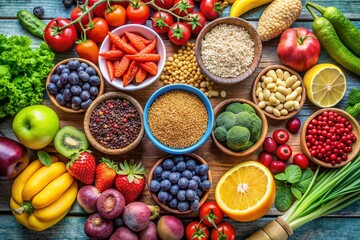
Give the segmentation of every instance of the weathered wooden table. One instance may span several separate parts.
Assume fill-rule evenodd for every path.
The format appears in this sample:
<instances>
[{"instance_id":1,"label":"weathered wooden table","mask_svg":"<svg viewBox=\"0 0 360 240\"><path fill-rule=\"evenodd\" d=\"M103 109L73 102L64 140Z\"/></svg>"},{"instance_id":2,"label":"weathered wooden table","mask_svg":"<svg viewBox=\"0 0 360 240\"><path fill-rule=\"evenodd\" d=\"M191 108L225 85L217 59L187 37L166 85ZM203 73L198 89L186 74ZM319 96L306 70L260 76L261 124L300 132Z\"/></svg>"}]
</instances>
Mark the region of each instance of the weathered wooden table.
<instances>
[{"instance_id":1,"label":"weathered wooden table","mask_svg":"<svg viewBox=\"0 0 360 240\"><path fill-rule=\"evenodd\" d=\"M16 222L11 213L9 202L12 181L0 182L0 239L86 239L83 228L87 215L76 202L66 217L59 223L53 227L42 232L36 232L28 230ZM345 209L334 214L314 221L298 229L290 239L339 239L359 239L360 221L360 200ZM0 0L0 33L11 35L27 35L33 40L33 46L39 46L40 40L32 36L21 27L16 18L17 11L21 9L27 9L31 11L35 6L43 6L45 10L44 21L60 16L68 18L71 10L64 8L61 0ZM219 152L210 138L206 143L195 152L207 160L213 175L213 186L208 200L214 200L214 188L220 176L234 165L247 160L256 160L259 152L245 158L236 158L227 156ZM280 63L276 51L279 38L278 38L264 44L261 63L255 73L244 82L231 86L215 86L219 90L226 90L227 94L226 98L239 97L250 99L250 95L252 83L256 76L264 67ZM149 171L157 159L167 154L155 148L145 135L139 146L128 154L110 157L118 161L132 158L143 163ZM253 222L247 223L241 223L226 219L232 223L236 229L237 239L242 239L256 231L280 214L274 206L264 217ZM347 0L313 0L319 4L325 6L333 5L338 8L360 28L360 0L351 1ZM61 126L70 125L83 129L83 120L84 114L67 114L55 109L61 120ZM163 84L159 81L145 89L135 92L128 93L137 98L143 107L150 95ZM304 6L301 15L293 26L311 28L312 18ZM10 138L16 139L11 128L12 118L0 119L0 131ZM352 88L360 88L360 80L358 76L344 70L347 78L347 93ZM318 108L307 101L297 116L303 121ZM260 7L242 16L255 26L264 7ZM299 134L291 135L290 144L295 153L300 153ZM55 63L63 59L76 56L75 51L66 53L56 54ZM284 127L285 122L269 121L269 136L275 128ZM146 187L141 200L147 203L154 203ZM168 57L178 49L165 39ZM319 62L334 62L323 50ZM180 216L185 224L195 218L196 212L190 215ZM59 155L51 143L45 150L50 153ZM223 98L210 99L214 108ZM55 108L50 101L46 98L42 104ZM337 107L344 108L347 94ZM118 90L106 84L106 92ZM98 158L104 154L94 151L94 155ZM35 152L31 152L31 160L35 160Z\"/></svg>"}]
</instances>

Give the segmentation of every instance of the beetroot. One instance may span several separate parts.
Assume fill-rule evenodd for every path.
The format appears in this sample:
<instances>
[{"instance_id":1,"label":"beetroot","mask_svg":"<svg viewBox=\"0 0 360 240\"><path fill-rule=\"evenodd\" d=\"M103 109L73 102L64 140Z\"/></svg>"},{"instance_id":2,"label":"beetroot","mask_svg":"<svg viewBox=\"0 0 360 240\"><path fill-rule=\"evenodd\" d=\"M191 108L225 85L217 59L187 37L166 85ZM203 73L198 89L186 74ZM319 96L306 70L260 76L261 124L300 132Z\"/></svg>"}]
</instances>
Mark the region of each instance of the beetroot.
<instances>
[{"instance_id":1,"label":"beetroot","mask_svg":"<svg viewBox=\"0 0 360 240\"><path fill-rule=\"evenodd\" d=\"M96 213L95 213L91 215L87 218L87 219L84 226L84 231L87 237L92 238L100 239L104 239L108 238L111 234L113 230L113 222L110 220L104 219L100 214Z\"/></svg>"},{"instance_id":2,"label":"beetroot","mask_svg":"<svg viewBox=\"0 0 360 240\"><path fill-rule=\"evenodd\" d=\"M124 209L125 205L125 200L123 196L120 192L115 189L108 189L101 193L101 194L97 201L97 209L100 215L107 219L114 219L121 215Z\"/></svg>"},{"instance_id":3,"label":"beetroot","mask_svg":"<svg viewBox=\"0 0 360 240\"><path fill-rule=\"evenodd\" d=\"M184 233L184 228L180 220L176 217L167 215L168 216L162 216L159 220L157 224L157 231L160 238L160 239L165 240L179 240L183 237Z\"/></svg>"},{"instance_id":4,"label":"beetroot","mask_svg":"<svg viewBox=\"0 0 360 240\"><path fill-rule=\"evenodd\" d=\"M97 201L100 195L100 194L99 190L95 187L91 185L86 185L82 187L81 187L77 195L77 200L79 204L83 209L84 211L88 213L92 213L96 212L97 208Z\"/></svg>"},{"instance_id":5,"label":"beetroot","mask_svg":"<svg viewBox=\"0 0 360 240\"><path fill-rule=\"evenodd\" d=\"M133 231L137 232L141 231L147 227L151 219L154 219L159 213L159 208L155 206L148 206L145 204L141 202L130 202L125 208L123 212L123 219L124 223L127 227Z\"/></svg>"},{"instance_id":6,"label":"beetroot","mask_svg":"<svg viewBox=\"0 0 360 240\"><path fill-rule=\"evenodd\" d=\"M109 240L137 240L139 239L137 235L126 227L120 227L112 234Z\"/></svg>"},{"instance_id":7,"label":"beetroot","mask_svg":"<svg viewBox=\"0 0 360 240\"><path fill-rule=\"evenodd\" d=\"M157 233L157 229L155 223L154 223L151 221L150 221L148 226L138 234L139 238L139 240L157 240L158 238Z\"/></svg>"}]
</instances>

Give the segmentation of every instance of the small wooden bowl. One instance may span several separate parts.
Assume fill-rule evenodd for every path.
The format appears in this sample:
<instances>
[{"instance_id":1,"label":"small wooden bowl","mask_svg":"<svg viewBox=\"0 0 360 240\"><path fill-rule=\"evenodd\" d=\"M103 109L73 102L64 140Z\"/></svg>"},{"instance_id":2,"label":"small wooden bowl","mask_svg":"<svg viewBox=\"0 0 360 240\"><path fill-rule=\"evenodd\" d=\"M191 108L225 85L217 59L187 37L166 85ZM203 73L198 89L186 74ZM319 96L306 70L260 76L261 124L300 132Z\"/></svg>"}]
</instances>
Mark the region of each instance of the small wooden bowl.
<instances>
[{"instance_id":1,"label":"small wooden bowl","mask_svg":"<svg viewBox=\"0 0 360 240\"><path fill-rule=\"evenodd\" d=\"M238 157L242 157L247 156L251 154L255 151L261 146L265 139L268 131L268 123L266 117L263 112L257 105L250 101L242 98L230 98L232 99L228 99L221 102L215 107L214 112L214 119L216 119L218 115L224 111L225 111L227 105L228 105L235 102L246 103L252 106L254 109L256 113L260 118L262 122L262 131L260 136L258 140L253 146L246 150L242 151L234 151L229 148L221 143L221 142L217 140L214 134L214 130L212 131L211 136L213 141L218 149L224 153L231 156Z\"/></svg>"},{"instance_id":2,"label":"small wooden bowl","mask_svg":"<svg viewBox=\"0 0 360 240\"><path fill-rule=\"evenodd\" d=\"M351 115L344 111L336 108L326 108L317 111L310 116L303 125L300 135L300 140L301 148L302 150L309 159L318 165L319 165L326 168L338 168L344 166L355 158L360 150L360 144L359 140L360 134L360 127L358 123ZM349 122L352 126L353 127L352 131L353 131L358 140L352 145L352 152L348 154L348 159L345 161L343 161L339 164L331 165L331 163L328 163L324 161L320 160L315 157L311 156L310 152L307 147L306 144L306 130L309 124L313 118L322 113L326 111L331 111L337 113L341 116L346 117Z\"/></svg>"},{"instance_id":3,"label":"small wooden bowl","mask_svg":"<svg viewBox=\"0 0 360 240\"><path fill-rule=\"evenodd\" d=\"M291 112L288 115L284 116L276 117L275 115L268 113L264 110L262 110L267 117L271 119L278 120L285 120L290 118L297 114L300 110L304 104L306 99L306 91L305 86L303 80L299 74L297 72L290 68L283 65L273 65L263 69L257 76L254 82L253 81L252 94L252 98L256 105L259 103L259 99L257 98L256 93L257 83L260 81L261 77L271 70L282 69L283 71L287 71L292 75L296 75L299 80L301 81L302 91L300 105L299 109Z\"/></svg>"},{"instance_id":4,"label":"small wooden bowl","mask_svg":"<svg viewBox=\"0 0 360 240\"><path fill-rule=\"evenodd\" d=\"M206 25L201 31L198 36L196 40L195 47L195 53L197 62L202 72L206 74L210 79L217 83L229 85L230 84L234 84L242 81L249 77L256 69L260 62L262 55L262 43L258 34L255 28L247 21L240 18L230 17L223 17L225 18L220 18L213 21ZM238 76L233 78L226 78L218 76L213 74L208 70L206 68L202 60L201 53L201 43L206 33L219 24L223 24L236 25L242 27L247 30L254 43L254 57L252 63L248 69L244 72Z\"/></svg>"},{"instance_id":5,"label":"small wooden bowl","mask_svg":"<svg viewBox=\"0 0 360 240\"><path fill-rule=\"evenodd\" d=\"M96 98L86 111L84 118L84 131L88 140L93 147L99 151L106 154L113 155L117 155L126 153L130 151L136 147L141 141L144 135L143 111L141 106L138 101L129 95L119 92L110 92ZM125 99L133 104L139 113L141 121L141 128L139 134L135 140L129 145L123 148L117 149L110 149L105 147L98 143L91 133L89 127L91 114L100 103L107 100L116 98Z\"/></svg>"},{"instance_id":6,"label":"small wooden bowl","mask_svg":"<svg viewBox=\"0 0 360 240\"><path fill-rule=\"evenodd\" d=\"M189 210L184 212L178 211L180 210L170 208L159 200L156 194L150 191L150 193L152 197L160 207L164 209L169 212L176 214L186 214L192 212L192 210ZM173 156L174 155L168 155L156 162L152 168L149 174L148 181L147 180L148 187L150 187L150 183L153 178L153 173L156 167L164 161L164 160L169 158ZM207 162L202 158L198 155L193 153L186 153L188 154L183 154L184 156L188 156L202 164L207 164ZM200 200L200 207L206 201L208 197L210 192L211 187L209 190L205 192ZM208 175L208 179L212 185L212 176L209 168Z\"/></svg>"},{"instance_id":7,"label":"small wooden bowl","mask_svg":"<svg viewBox=\"0 0 360 240\"><path fill-rule=\"evenodd\" d=\"M98 94L96 98L102 95L104 91L104 81L101 73L98 67L93 63L85 59L81 58L69 58L64 60L63 60L56 64L51 71L47 78L45 87L46 86L50 83L50 79L52 75L56 72L56 69L59 65L68 63L71 60L78 60L87 64L95 69L97 75L100 79L99 91ZM59 104L58 103L53 95L49 93L46 88L46 90L48 95L53 105L54 105L61 110L65 112L72 113L81 113L86 111L86 109L75 110Z\"/></svg>"}]
</instances>

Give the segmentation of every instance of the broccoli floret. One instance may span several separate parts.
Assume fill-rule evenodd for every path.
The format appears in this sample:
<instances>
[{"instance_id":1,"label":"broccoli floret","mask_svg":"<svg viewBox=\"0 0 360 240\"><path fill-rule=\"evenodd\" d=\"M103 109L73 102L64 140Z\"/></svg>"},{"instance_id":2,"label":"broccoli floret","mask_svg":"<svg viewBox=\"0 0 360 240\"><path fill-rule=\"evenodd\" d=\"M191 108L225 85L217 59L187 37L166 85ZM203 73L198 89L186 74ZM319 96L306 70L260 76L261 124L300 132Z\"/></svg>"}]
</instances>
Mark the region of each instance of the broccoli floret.
<instances>
[{"instance_id":1,"label":"broccoli floret","mask_svg":"<svg viewBox=\"0 0 360 240\"><path fill-rule=\"evenodd\" d=\"M219 126L221 127L217 127L214 131L215 138L219 141L224 141L226 140L227 132L226 128L223 126Z\"/></svg>"},{"instance_id":2,"label":"broccoli floret","mask_svg":"<svg viewBox=\"0 0 360 240\"><path fill-rule=\"evenodd\" d=\"M239 113L240 112L244 111L244 109L241 103L237 102L235 102L230 104L226 107L226 111L229 111L235 114Z\"/></svg>"},{"instance_id":3,"label":"broccoli floret","mask_svg":"<svg viewBox=\"0 0 360 240\"><path fill-rule=\"evenodd\" d=\"M228 130L234 126L235 126L236 119L235 114L231 112L225 111L226 112L222 112L216 119L216 126L218 127L220 126L224 126L226 130Z\"/></svg>"},{"instance_id":4,"label":"broccoli floret","mask_svg":"<svg viewBox=\"0 0 360 240\"><path fill-rule=\"evenodd\" d=\"M254 109L252 109L254 108L249 105L250 104L244 103L242 104L243 110L244 111L250 113L256 113Z\"/></svg>"},{"instance_id":5,"label":"broccoli floret","mask_svg":"<svg viewBox=\"0 0 360 240\"><path fill-rule=\"evenodd\" d=\"M243 147L238 150L243 151L248 149L254 145L254 142L250 141L248 141L248 143Z\"/></svg>"},{"instance_id":6,"label":"broccoli floret","mask_svg":"<svg viewBox=\"0 0 360 240\"><path fill-rule=\"evenodd\" d=\"M257 115L253 113L251 114L252 120L252 128L250 130L251 136L251 140L252 142L256 142L259 138L261 134L262 128L262 122L258 115Z\"/></svg>"},{"instance_id":7,"label":"broccoli floret","mask_svg":"<svg viewBox=\"0 0 360 240\"><path fill-rule=\"evenodd\" d=\"M241 112L237 114L236 115L236 120L235 125L237 126L241 126L247 128L249 131L252 128L253 124L253 118L250 113L243 111L245 112Z\"/></svg>"},{"instance_id":8,"label":"broccoli floret","mask_svg":"<svg viewBox=\"0 0 360 240\"><path fill-rule=\"evenodd\" d=\"M356 89L357 88L352 88L348 96L347 102L345 107L348 108L346 107L352 106L358 103L360 103L360 90Z\"/></svg>"},{"instance_id":9,"label":"broccoli floret","mask_svg":"<svg viewBox=\"0 0 360 240\"><path fill-rule=\"evenodd\" d=\"M346 112L353 116L355 118L357 118L360 114L360 103L359 103L355 104L356 105L346 107Z\"/></svg>"},{"instance_id":10,"label":"broccoli floret","mask_svg":"<svg viewBox=\"0 0 360 240\"><path fill-rule=\"evenodd\" d=\"M227 142L227 146L231 149L237 151L244 147L248 144L250 137L250 132L247 128L239 126L234 126L227 132L227 136L226 138Z\"/></svg>"}]
</instances>

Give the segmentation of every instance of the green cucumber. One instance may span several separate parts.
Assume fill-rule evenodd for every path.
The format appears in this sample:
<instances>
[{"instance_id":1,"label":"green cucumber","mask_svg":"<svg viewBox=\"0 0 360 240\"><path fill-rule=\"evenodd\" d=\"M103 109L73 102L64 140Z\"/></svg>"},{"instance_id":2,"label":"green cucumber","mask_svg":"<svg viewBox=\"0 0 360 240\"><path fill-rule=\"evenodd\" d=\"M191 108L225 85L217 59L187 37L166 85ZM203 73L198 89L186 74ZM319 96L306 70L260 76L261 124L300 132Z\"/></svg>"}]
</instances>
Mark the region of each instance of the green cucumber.
<instances>
[{"instance_id":1,"label":"green cucumber","mask_svg":"<svg viewBox=\"0 0 360 240\"><path fill-rule=\"evenodd\" d=\"M325 8L321 6L307 1L306 6L310 6L314 8L320 12L324 18L330 21L334 28L338 36L343 43L347 47L356 54L360 56L360 44L357 43L360 38L360 32L354 24L338 9L332 6Z\"/></svg>"},{"instance_id":2,"label":"green cucumber","mask_svg":"<svg viewBox=\"0 0 360 240\"><path fill-rule=\"evenodd\" d=\"M27 10L21 10L17 12L17 17L21 25L32 34L40 38L43 38L44 32L44 30L46 26L46 24L29 11Z\"/></svg>"}]
</instances>

